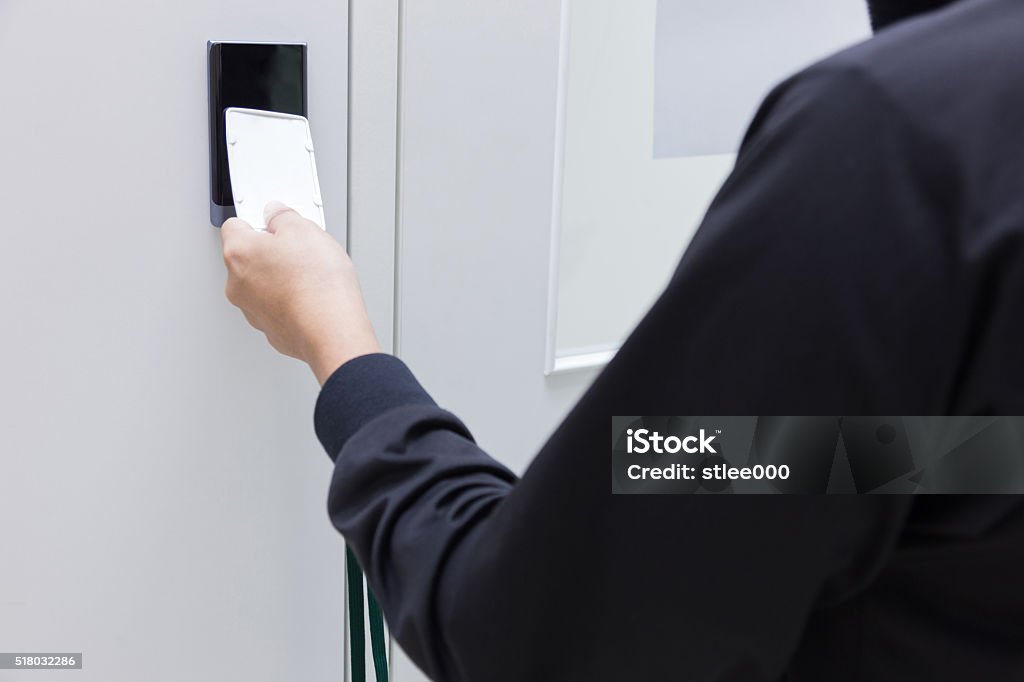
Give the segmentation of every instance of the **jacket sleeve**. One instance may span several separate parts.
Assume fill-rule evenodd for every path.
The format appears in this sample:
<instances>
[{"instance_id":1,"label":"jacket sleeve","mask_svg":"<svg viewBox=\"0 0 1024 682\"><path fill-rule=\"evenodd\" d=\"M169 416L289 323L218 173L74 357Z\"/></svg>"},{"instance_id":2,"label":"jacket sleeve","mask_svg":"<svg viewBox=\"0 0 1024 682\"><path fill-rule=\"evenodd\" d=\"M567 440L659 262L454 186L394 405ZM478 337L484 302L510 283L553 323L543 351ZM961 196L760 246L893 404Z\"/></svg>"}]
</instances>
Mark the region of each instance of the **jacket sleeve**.
<instances>
[{"instance_id":1,"label":"jacket sleeve","mask_svg":"<svg viewBox=\"0 0 1024 682\"><path fill-rule=\"evenodd\" d=\"M519 480L479 448L458 418L437 406L398 359L376 354L343 365L324 387L317 408L317 433L336 462L329 498L329 516L359 556L399 643L433 679L458 681L647 679L682 673L692 681L778 679L795 652L813 610L849 598L875 576L899 537L910 503L903 497L712 496L612 496L609 433L613 414L939 414L950 387L944 372L957 346L939 330L955 309L926 304L947 292L944 212L954 197L941 148L909 124L879 88L859 73L825 70L796 78L774 91L755 120L731 174L663 295Z\"/></svg>"}]
</instances>

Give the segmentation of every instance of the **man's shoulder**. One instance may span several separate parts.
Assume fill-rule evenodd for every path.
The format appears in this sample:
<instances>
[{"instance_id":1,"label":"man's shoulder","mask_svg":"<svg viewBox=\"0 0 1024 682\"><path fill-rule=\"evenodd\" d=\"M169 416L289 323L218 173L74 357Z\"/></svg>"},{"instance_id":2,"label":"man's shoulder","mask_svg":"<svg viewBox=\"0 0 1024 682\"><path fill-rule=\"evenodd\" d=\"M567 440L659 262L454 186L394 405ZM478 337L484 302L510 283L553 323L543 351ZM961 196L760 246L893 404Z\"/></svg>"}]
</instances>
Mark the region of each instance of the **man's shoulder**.
<instances>
[{"instance_id":1,"label":"man's shoulder","mask_svg":"<svg viewBox=\"0 0 1024 682\"><path fill-rule=\"evenodd\" d=\"M941 137L975 136L996 124L1024 119L1024 4L1018 0L962 0L947 8L891 27L872 38L813 65L795 77L796 81L812 81L824 86L819 89L834 97L850 86L850 105L873 106L878 97L905 113L907 119L919 122Z\"/></svg>"}]
</instances>

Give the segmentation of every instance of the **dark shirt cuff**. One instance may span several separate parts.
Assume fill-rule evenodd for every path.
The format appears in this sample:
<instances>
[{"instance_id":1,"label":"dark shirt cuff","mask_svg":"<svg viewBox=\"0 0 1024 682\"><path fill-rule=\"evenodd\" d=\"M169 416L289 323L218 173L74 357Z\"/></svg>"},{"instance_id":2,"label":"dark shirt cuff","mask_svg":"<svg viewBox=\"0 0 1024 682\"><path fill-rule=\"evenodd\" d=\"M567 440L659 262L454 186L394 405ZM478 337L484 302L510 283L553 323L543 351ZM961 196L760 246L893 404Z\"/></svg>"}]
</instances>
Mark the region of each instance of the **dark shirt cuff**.
<instances>
[{"instance_id":1,"label":"dark shirt cuff","mask_svg":"<svg viewBox=\"0 0 1024 682\"><path fill-rule=\"evenodd\" d=\"M335 371L324 384L317 400L314 418L315 430L318 438L333 461L344 445L358 430L378 416L398 407L417 404L436 405L402 361L391 355L381 353L361 356L348 361Z\"/></svg>"}]
</instances>

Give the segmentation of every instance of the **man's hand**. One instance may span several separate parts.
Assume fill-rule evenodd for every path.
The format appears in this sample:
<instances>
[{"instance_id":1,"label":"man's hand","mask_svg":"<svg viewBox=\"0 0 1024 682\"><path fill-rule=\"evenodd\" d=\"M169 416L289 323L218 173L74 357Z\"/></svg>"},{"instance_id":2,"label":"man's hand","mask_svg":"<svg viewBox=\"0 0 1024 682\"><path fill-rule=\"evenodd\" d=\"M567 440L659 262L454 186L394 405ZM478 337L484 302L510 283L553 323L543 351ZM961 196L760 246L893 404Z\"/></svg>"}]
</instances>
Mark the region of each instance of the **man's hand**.
<instances>
[{"instance_id":1,"label":"man's hand","mask_svg":"<svg viewBox=\"0 0 1024 682\"><path fill-rule=\"evenodd\" d=\"M322 385L335 370L351 358L380 351L365 308L354 267L344 249L317 225L281 204L273 202L266 207L267 232L257 231L237 217L226 221L221 230L224 260L228 270L226 294L229 301L240 308L251 325L264 333L273 347L280 352L307 362Z\"/></svg>"}]
</instances>

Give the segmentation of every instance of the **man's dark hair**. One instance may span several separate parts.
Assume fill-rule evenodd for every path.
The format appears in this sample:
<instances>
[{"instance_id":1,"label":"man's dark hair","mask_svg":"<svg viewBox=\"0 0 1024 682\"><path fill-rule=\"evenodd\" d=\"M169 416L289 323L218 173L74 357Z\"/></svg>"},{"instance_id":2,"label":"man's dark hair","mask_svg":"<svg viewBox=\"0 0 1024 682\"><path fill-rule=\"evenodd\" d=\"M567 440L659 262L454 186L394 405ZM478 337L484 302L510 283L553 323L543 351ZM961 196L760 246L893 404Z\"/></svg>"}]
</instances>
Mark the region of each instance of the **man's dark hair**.
<instances>
[{"instance_id":1,"label":"man's dark hair","mask_svg":"<svg viewBox=\"0 0 1024 682\"><path fill-rule=\"evenodd\" d=\"M932 11L951 4L957 0L868 0L872 26L876 31L887 26L912 16Z\"/></svg>"}]
</instances>

